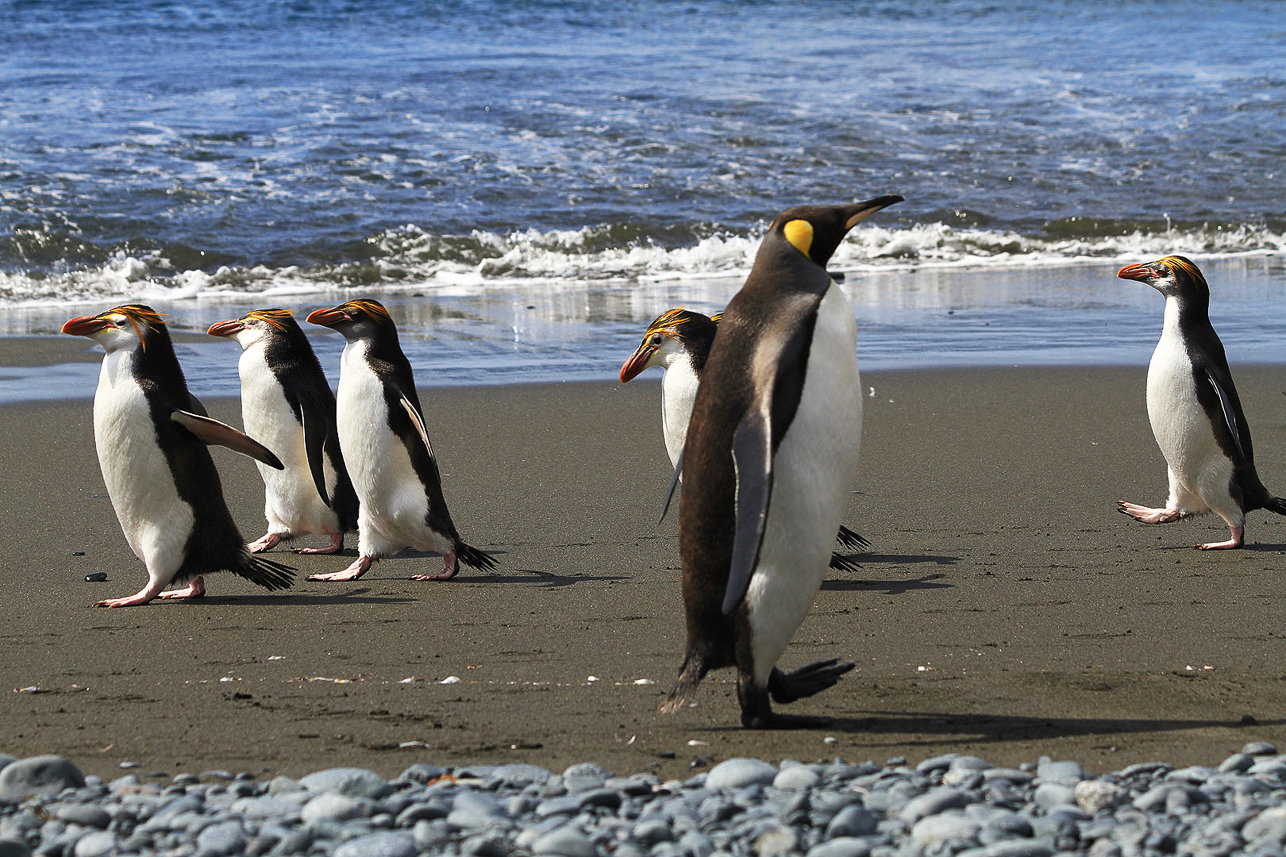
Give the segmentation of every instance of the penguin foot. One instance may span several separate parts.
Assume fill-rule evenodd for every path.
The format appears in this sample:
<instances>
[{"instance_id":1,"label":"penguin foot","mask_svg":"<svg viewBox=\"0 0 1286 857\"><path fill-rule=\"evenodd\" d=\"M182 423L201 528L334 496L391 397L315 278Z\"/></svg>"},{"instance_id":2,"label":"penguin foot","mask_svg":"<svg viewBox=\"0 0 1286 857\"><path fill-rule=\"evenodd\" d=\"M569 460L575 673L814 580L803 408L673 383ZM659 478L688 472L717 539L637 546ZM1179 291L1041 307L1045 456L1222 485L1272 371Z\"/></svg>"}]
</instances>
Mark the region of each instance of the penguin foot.
<instances>
[{"instance_id":1,"label":"penguin foot","mask_svg":"<svg viewBox=\"0 0 1286 857\"><path fill-rule=\"evenodd\" d=\"M159 594L159 597L165 599L191 599L203 597L207 594L202 575L192 579L187 587L180 589L164 591Z\"/></svg>"},{"instance_id":2,"label":"penguin foot","mask_svg":"<svg viewBox=\"0 0 1286 857\"><path fill-rule=\"evenodd\" d=\"M1242 547L1244 542L1244 527L1230 527L1230 537L1227 541L1221 542L1206 543L1195 545L1196 549L1205 551L1210 550L1216 550L1237 549Z\"/></svg>"},{"instance_id":3,"label":"penguin foot","mask_svg":"<svg viewBox=\"0 0 1286 857\"><path fill-rule=\"evenodd\" d=\"M453 550L444 555L444 562L445 566L443 571L436 574L427 574L413 575L411 579L421 581L444 581L452 578L458 573L458 564L456 554Z\"/></svg>"},{"instance_id":4,"label":"penguin foot","mask_svg":"<svg viewBox=\"0 0 1286 857\"><path fill-rule=\"evenodd\" d=\"M109 599L97 602L93 606L110 608L142 605L148 603L159 595L164 584L155 584L150 583L137 593L128 597Z\"/></svg>"},{"instance_id":5,"label":"penguin foot","mask_svg":"<svg viewBox=\"0 0 1286 857\"><path fill-rule=\"evenodd\" d=\"M331 582L342 582L356 580L368 571L374 560L368 556L361 556L343 571L324 574L309 575L308 581Z\"/></svg>"},{"instance_id":6,"label":"penguin foot","mask_svg":"<svg viewBox=\"0 0 1286 857\"><path fill-rule=\"evenodd\" d=\"M833 725L835 721L831 718L821 716L791 715L768 711L759 714L749 720L743 712L742 721L743 727L750 729L816 729L827 728Z\"/></svg>"},{"instance_id":7,"label":"penguin foot","mask_svg":"<svg viewBox=\"0 0 1286 857\"><path fill-rule=\"evenodd\" d=\"M776 667L771 672L767 685L767 691L775 702L786 704L805 697L811 696L834 685L843 674L853 669L855 665L850 662L842 662L833 658L810 663L787 674Z\"/></svg>"},{"instance_id":8,"label":"penguin foot","mask_svg":"<svg viewBox=\"0 0 1286 857\"><path fill-rule=\"evenodd\" d=\"M1179 520L1186 515L1177 509L1161 508L1153 508L1123 501L1117 501L1117 510L1140 522L1152 524L1170 523Z\"/></svg>"},{"instance_id":9,"label":"penguin foot","mask_svg":"<svg viewBox=\"0 0 1286 857\"><path fill-rule=\"evenodd\" d=\"M281 542L281 535L269 532L253 542L247 543L246 548L250 553L257 553L266 551L274 547Z\"/></svg>"},{"instance_id":10,"label":"penguin foot","mask_svg":"<svg viewBox=\"0 0 1286 857\"><path fill-rule=\"evenodd\" d=\"M330 539L328 545L322 548L298 548L294 549L294 553L305 555L312 555L331 554L337 552L343 548L344 537L342 533L337 534L330 534Z\"/></svg>"},{"instance_id":11,"label":"penguin foot","mask_svg":"<svg viewBox=\"0 0 1286 857\"><path fill-rule=\"evenodd\" d=\"M750 729L795 729L824 728L834 723L830 718L811 716L785 715L772 711L769 697L778 698L772 688L790 677L775 668L765 688L755 687L748 674L743 674L738 683L738 698L741 705L741 720L743 727ZM802 672L821 671L824 666L833 671L839 667L852 668L851 664L837 666L835 661L824 661L810 665L792 673L791 678ZM847 669L840 669L824 687L829 687ZM820 685L813 692L824 688Z\"/></svg>"}]
</instances>

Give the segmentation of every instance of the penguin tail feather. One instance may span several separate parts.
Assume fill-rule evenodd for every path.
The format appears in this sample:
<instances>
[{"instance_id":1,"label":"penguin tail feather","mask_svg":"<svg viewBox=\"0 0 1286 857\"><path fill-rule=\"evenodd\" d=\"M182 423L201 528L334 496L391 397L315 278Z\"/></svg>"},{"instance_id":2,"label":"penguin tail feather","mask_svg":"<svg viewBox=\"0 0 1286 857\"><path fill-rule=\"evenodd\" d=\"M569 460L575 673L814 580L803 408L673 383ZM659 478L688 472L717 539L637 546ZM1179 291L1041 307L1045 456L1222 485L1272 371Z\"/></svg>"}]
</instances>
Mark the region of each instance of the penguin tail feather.
<instances>
[{"instance_id":1,"label":"penguin tail feather","mask_svg":"<svg viewBox=\"0 0 1286 857\"><path fill-rule=\"evenodd\" d=\"M1286 498L1278 497L1270 497L1265 504L1265 508L1270 511L1280 515L1286 515Z\"/></svg>"},{"instance_id":2,"label":"penguin tail feather","mask_svg":"<svg viewBox=\"0 0 1286 857\"><path fill-rule=\"evenodd\" d=\"M870 541L855 531L841 524L838 531L837 538L840 542L842 546L850 550L864 549L870 547Z\"/></svg>"},{"instance_id":3,"label":"penguin tail feather","mask_svg":"<svg viewBox=\"0 0 1286 857\"><path fill-rule=\"evenodd\" d=\"M661 706L659 712L663 714L671 714L675 713L685 706L701 681L706 671L702 659L698 656L689 653L685 658L676 683Z\"/></svg>"},{"instance_id":4,"label":"penguin tail feather","mask_svg":"<svg viewBox=\"0 0 1286 857\"><path fill-rule=\"evenodd\" d=\"M241 563L231 569L237 575L271 591L287 589L293 586L296 570L292 567L269 559L265 557L244 552Z\"/></svg>"},{"instance_id":5,"label":"penguin tail feather","mask_svg":"<svg viewBox=\"0 0 1286 857\"><path fill-rule=\"evenodd\" d=\"M483 570L494 569L497 565L496 561L493 556L461 541L456 544L454 549L459 562L476 569Z\"/></svg>"}]
</instances>

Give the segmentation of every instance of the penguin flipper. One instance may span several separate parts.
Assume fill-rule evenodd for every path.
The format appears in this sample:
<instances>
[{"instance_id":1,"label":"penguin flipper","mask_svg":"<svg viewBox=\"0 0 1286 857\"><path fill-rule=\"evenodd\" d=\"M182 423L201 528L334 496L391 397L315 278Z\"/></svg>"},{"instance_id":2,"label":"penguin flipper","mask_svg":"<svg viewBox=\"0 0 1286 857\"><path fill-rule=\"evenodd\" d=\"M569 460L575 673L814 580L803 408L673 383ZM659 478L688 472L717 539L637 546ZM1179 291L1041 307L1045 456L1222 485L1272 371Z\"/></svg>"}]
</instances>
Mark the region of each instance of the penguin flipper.
<instances>
[{"instance_id":1,"label":"penguin flipper","mask_svg":"<svg viewBox=\"0 0 1286 857\"><path fill-rule=\"evenodd\" d=\"M301 407L299 414L303 432L304 445L310 471L316 488L322 500L328 508L333 508L333 504L326 487L326 482L323 464L324 460L324 446L326 438L326 433L321 425L316 425L317 421L308 419L307 410Z\"/></svg>"},{"instance_id":2,"label":"penguin flipper","mask_svg":"<svg viewBox=\"0 0 1286 857\"><path fill-rule=\"evenodd\" d=\"M681 448L676 461L673 475L665 497L660 517L658 521L658 526L663 522L666 516L676 489L680 481L683 464L683 451Z\"/></svg>"},{"instance_id":3,"label":"penguin flipper","mask_svg":"<svg viewBox=\"0 0 1286 857\"><path fill-rule=\"evenodd\" d=\"M431 459L436 461L436 457L425 425L419 412L404 393L399 400L402 406L407 413L421 438L426 448Z\"/></svg>"},{"instance_id":4,"label":"penguin flipper","mask_svg":"<svg viewBox=\"0 0 1286 857\"><path fill-rule=\"evenodd\" d=\"M278 470L284 470L284 465L267 447L235 428L212 418L181 410L175 409L169 414L172 421L184 427L204 443L215 445L221 445L252 458Z\"/></svg>"},{"instance_id":5,"label":"penguin flipper","mask_svg":"<svg viewBox=\"0 0 1286 857\"><path fill-rule=\"evenodd\" d=\"M733 440L733 456L736 479L736 530L729 576L721 609L724 615L729 614L744 597L757 564L767 522L773 477L771 424L768 411L756 408L746 415L736 429Z\"/></svg>"},{"instance_id":6,"label":"penguin flipper","mask_svg":"<svg viewBox=\"0 0 1286 857\"><path fill-rule=\"evenodd\" d=\"M1227 428L1239 455L1243 460L1248 462L1252 460L1252 456L1248 455L1238 427L1237 410L1232 401L1226 386L1221 384L1207 366L1205 370L1205 377L1218 396L1220 403L1225 424Z\"/></svg>"}]
</instances>

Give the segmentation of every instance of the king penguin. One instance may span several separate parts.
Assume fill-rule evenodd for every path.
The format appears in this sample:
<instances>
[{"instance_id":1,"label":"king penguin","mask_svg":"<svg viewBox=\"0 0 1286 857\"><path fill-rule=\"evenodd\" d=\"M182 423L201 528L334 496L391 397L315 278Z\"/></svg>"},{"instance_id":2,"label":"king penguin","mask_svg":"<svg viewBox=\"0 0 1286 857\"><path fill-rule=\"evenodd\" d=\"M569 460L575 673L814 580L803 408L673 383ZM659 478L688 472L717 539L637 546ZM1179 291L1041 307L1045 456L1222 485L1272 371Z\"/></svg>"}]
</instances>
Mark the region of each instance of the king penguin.
<instances>
[{"instance_id":1,"label":"king penguin","mask_svg":"<svg viewBox=\"0 0 1286 857\"><path fill-rule=\"evenodd\" d=\"M645 370L658 366L662 368L662 425L664 442L673 467L678 470L698 385L715 336L721 315L708 316L679 307L671 309L659 316L648 326L639 345L622 366L619 375L621 383L627 383ZM841 525L836 538L847 550L869 549L869 541L847 526ZM832 569L851 571L860 567L855 561L834 552L829 563Z\"/></svg>"},{"instance_id":2,"label":"king penguin","mask_svg":"<svg viewBox=\"0 0 1286 857\"><path fill-rule=\"evenodd\" d=\"M235 320L219 321L209 327L208 334L235 340L243 348L238 364L241 385L242 422L246 431L276 451L285 466L281 471L261 463L257 465L265 484L266 534L247 546L252 553L264 551L304 533L327 535L330 541L325 547L296 549L301 554L334 553L342 548L345 533L357 530L358 501L343 461L336 427L334 395L308 339L288 309L260 309Z\"/></svg>"},{"instance_id":3,"label":"king penguin","mask_svg":"<svg viewBox=\"0 0 1286 857\"><path fill-rule=\"evenodd\" d=\"M1153 432L1168 467L1169 497L1165 508L1151 508L1119 500L1117 510L1144 523L1167 523L1213 511L1225 521L1231 531L1229 540L1195 545L1202 550L1241 548L1243 544L1246 513L1261 508L1286 516L1286 499L1272 496L1261 482L1254 464L1251 437L1220 339L1209 320L1209 287L1198 266L1183 256L1170 256L1152 263L1129 265L1117 272L1120 278L1142 282L1158 290L1165 298L1163 330L1149 365L1147 380L1147 408Z\"/></svg>"},{"instance_id":4,"label":"king penguin","mask_svg":"<svg viewBox=\"0 0 1286 857\"><path fill-rule=\"evenodd\" d=\"M774 713L769 699L784 704L831 687L853 664L822 660L787 673L775 667L820 587L859 457L862 408L854 316L846 297L824 268L847 232L868 216L903 199L899 195L885 195L852 205L795 207L782 212L770 224L745 283L726 308L699 385L684 449L679 535L687 635L686 654L676 683L660 710L679 711L711 668L737 667L741 723L748 728L777 728L810 725L816 721Z\"/></svg>"},{"instance_id":5,"label":"king penguin","mask_svg":"<svg viewBox=\"0 0 1286 857\"><path fill-rule=\"evenodd\" d=\"M337 422L340 442L360 504L358 520L359 558L343 572L310 576L309 580L334 581L355 580L365 573L374 561L408 547L442 553L445 563L441 573L414 575L416 580L447 580L456 575L459 562L481 570L495 567L493 557L463 542L456 529L444 498L438 464L426 429L410 364L400 347L396 327L386 308L376 300L352 300L333 308L313 311L306 320L336 330L345 337L337 395Z\"/></svg>"},{"instance_id":6,"label":"king penguin","mask_svg":"<svg viewBox=\"0 0 1286 857\"><path fill-rule=\"evenodd\" d=\"M219 476L206 444L221 444L277 469L283 465L266 447L232 427L208 417L202 405L189 391L162 316L145 305L124 305L94 316L72 318L62 326L63 333L90 337L106 349L94 400L95 441L101 470L112 503L131 549L146 565L149 583L133 596L103 600L94 606L118 607L144 604L155 598L195 598L206 594L203 575L225 569L271 591L291 586L294 569L249 553L223 498ZM189 583L185 589L162 591L172 583Z\"/></svg>"}]
</instances>

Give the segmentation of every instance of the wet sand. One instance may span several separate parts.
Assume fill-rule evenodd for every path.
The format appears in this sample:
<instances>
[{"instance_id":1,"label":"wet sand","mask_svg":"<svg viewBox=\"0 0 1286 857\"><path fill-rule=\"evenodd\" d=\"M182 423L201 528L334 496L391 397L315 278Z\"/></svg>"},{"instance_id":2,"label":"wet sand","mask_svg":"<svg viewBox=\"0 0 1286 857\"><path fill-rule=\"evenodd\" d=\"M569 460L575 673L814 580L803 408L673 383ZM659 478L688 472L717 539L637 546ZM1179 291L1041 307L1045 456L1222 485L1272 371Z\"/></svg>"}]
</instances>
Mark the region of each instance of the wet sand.
<instances>
[{"instance_id":1,"label":"wet sand","mask_svg":"<svg viewBox=\"0 0 1286 857\"><path fill-rule=\"evenodd\" d=\"M93 601L138 591L146 576L124 541L98 472L89 399L0 407L3 531L11 556L0 614L0 753L67 755L89 773L115 778L129 761L142 773L249 771L260 777L352 764L394 776L413 763L530 762L555 770L593 760L622 775L651 769L663 777L686 777L702 764L732 757L916 761L945 752L977 753L996 765L1068 757L1099 773L1142 761L1214 765L1252 739L1286 745L1286 634L1280 616L1286 592L1286 520L1261 511L1250 516L1246 550L1203 554L1190 546L1227 534L1214 516L1155 528L1132 522L1114 510L1117 498L1162 505L1166 471L1148 429L1143 396L1145 366L1125 368L995 369L868 373L862 463L845 521L873 542L858 572L832 572L781 664L843 656L857 665L837 687L788 709L836 718L829 729L757 733L740 729L732 672L709 675L691 708L666 718L655 712L679 667L683 648L676 517L655 525L670 471L660 435L659 385L646 375L635 382L428 389L421 392L453 515L465 540L497 554L500 570L437 583L411 581L410 574L441 568L437 556L408 554L384 560L357 583L308 583L307 574L340 569L354 557L355 535L341 557L275 555L301 572L294 590L274 595L224 573L208 579L208 598L117 610L91 609ZM1236 366L1234 370L1254 436L1260 474L1269 488L1286 494L1286 368ZM215 452L230 505L247 539L262 534L262 486L251 462L221 448ZM33 340L6 340L7 364L32 358ZM213 400L212 415L240 424L237 401ZM94 571L107 571L108 582L84 581Z\"/></svg>"}]
</instances>

